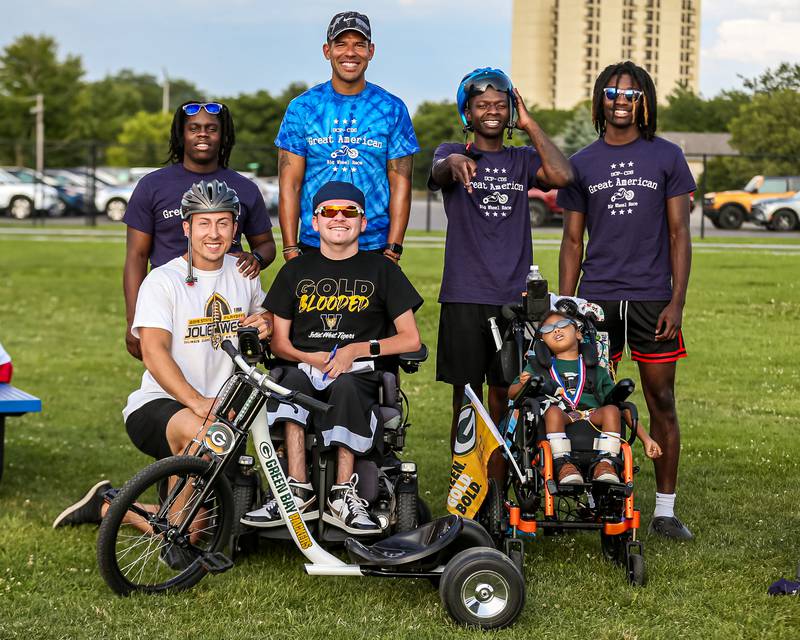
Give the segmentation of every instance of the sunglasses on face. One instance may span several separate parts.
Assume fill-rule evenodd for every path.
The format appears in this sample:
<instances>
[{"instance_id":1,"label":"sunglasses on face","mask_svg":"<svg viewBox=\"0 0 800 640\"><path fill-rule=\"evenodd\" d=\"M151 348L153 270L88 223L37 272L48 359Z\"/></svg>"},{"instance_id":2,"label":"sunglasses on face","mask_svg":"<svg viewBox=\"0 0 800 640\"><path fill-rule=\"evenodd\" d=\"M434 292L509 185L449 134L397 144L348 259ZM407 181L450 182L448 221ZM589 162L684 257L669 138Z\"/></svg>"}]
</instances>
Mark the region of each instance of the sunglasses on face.
<instances>
[{"instance_id":1,"label":"sunglasses on face","mask_svg":"<svg viewBox=\"0 0 800 640\"><path fill-rule=\"evenodd\" d=\"M563 329L569 326L574 324L572 320L563 318L553 323L550 323L541 325L538 332L542 335L548 334L552 332L556 329Z\"/></svg>"},{"instance_id":2,"label":"sunglasses on face","mask_svg":"<svg viewBox=\"0 0 800 640\"><path fill-rule=\"evenodd\" d=\"M641 97L643 93L641 90L631 89L619 89L615 87L608 87L604 89L605 97L611 101L615 101L618 95L622 95L628 102L638 101Z\"/></svg>"},{"instance_id":3,"label":"sunglasses on face","mask_svg":"<svg viewBox=\"0 0 800 640\"><path fill-rule=\"evenodd\" d=\"M353 205L328 205L326 206L320 206L314 213L315 215L319 215L326 218L334 218L339 212L346 218L356 218L364 213L360 207Z\"/></svg>"},{"instance_id":4,"label":"sunglasses on face","mask_svg":"<svg viewBox=\"0 0 800 640\"><path fill-rule=\"evenodd\" d=\"M224 105L214 102L210 102L208 103L190 103L183 105L182 109L187 116L193 116L200 112L201 109L205 109L206 112L211 115L218 115L221 111Z\"/></svg>"}]
</instances>

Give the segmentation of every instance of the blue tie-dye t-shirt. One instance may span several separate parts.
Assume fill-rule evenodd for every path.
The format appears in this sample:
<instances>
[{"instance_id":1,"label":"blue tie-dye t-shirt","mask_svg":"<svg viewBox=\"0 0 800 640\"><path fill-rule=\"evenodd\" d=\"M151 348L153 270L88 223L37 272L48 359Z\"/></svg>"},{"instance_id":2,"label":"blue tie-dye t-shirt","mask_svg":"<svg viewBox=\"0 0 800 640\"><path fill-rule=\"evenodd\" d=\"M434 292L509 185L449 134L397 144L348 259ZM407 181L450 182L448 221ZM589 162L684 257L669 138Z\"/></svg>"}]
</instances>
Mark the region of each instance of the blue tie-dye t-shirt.
<instances>
[{"instance_id":1,"label":"blue tie-dye t-shirt","mask_svg":"<svg viewBox=\"0 0 800 640\"><path fill-rule=\"evenodd\" d=\"M400 99L374 84L367 83L365 89L355 96L336 93L329 81L310 89L296 98L289 104L275 142L278 147L305 158L306 166L301 195L300 243L319 247L319 237L311 225L313 196L322 185L331 180L351 181L365 194L367 226L359 241L360 250L382 249L386 244L389 227L389 186L387 174L387 161L419 152L419 147L406 106Z\"/></svg>"}]
</instances>

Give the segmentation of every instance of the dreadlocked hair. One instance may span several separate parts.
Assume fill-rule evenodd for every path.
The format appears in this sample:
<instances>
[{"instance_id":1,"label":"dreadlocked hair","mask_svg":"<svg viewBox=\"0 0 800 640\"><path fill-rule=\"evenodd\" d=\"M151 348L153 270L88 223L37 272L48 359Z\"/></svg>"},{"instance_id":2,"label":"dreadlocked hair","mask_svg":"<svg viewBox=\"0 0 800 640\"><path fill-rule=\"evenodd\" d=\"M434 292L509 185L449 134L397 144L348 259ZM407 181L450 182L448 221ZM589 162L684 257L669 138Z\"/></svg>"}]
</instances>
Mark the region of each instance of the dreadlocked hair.
<instances>
[{"instance_id":1,"label":"dreadlocked hair","mask_svg":"<svg viewBox=\"0 0 800 640\"><path fill-rule=\"evenodd\" d=\"M184 156L184 128L187 117L183 110L185 105L201 101L193 100L181 104L175 111L171 125L168 162L174 163L183 162ZM235 143L235 128L229 109L223 104L220 113L214 116L218 119L220 126L220 133L221 139L218 159L220 167L227 168L231 153Z\"/></svg>"},{"instance_id":2,"label":"dreadlocked hair","mask_svg":"<svg viewBox=\"0 0 800 640\"><path fill-rule=\"evenodd\" d=\"M652 140L655 135L657 124L657 109L656 90L652 78L645 69L629 60L607 66L600 74L595 82L592 100L592 119L594 127L600 136L604 135L606 128L606 123L603 105L604 97L604 89L609 86L610 79L615 76L619 79L623 75L629 75L642 92L641 98L632 103L634 121L642 136L646 140Z\"/></svg>"}]
</instances>

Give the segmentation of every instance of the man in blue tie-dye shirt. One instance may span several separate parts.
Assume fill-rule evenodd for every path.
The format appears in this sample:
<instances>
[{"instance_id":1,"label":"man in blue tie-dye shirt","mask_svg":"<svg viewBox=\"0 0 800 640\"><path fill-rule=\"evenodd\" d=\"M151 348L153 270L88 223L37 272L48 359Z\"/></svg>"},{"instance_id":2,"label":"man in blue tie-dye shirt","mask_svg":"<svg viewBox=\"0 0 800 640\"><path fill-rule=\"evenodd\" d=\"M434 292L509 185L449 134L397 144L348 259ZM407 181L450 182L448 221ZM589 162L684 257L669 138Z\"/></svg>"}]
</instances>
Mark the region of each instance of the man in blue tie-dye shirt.
<instances>
[{"instance_id":1,"label":"man in blue tie-dye shirt","mask_svg":"<svg viewBox=\"0 0 800 640\"><path fill-rule=\"evenodd\" d=\"M329 25L323 51L332 68L332 79L310 89L293 100L288 107L275 142L279 149L280 204L279 212L284 258L290 260L305 250L319 248L319 237L312 227L312 195L324 184L332 180L353 182L363 193L370 206L366 212L367 226L360 238L360 250L380 251L395 262L399 261L410 211L413 156L419 149L407 108L400 99L376 85L366 82L365 73L374 53L369 18L353 11L335 15Z\"/></svg>"}]
</instances>

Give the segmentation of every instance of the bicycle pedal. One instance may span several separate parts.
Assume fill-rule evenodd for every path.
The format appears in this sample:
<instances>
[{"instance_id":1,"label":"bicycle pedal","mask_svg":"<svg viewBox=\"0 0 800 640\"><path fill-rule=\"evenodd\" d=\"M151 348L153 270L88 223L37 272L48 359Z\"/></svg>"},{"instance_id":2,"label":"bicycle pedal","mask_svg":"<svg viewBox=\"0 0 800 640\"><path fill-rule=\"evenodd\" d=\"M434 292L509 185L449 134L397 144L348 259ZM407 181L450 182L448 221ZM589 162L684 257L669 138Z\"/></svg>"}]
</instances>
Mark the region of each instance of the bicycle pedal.
<instances>
[{"instance_id":1,"label":"bicycle pedal","mask_svg":"<svg viewBox=\"0 0 800 640\"><path fill-rule=\"evenodd\" d=\"M214 552L212 553L204 553L198 559L201 566L207 571L213 574L222 573L232 568L234 565L233 561L221 552Z\"/></svg>"}]
</instances>

